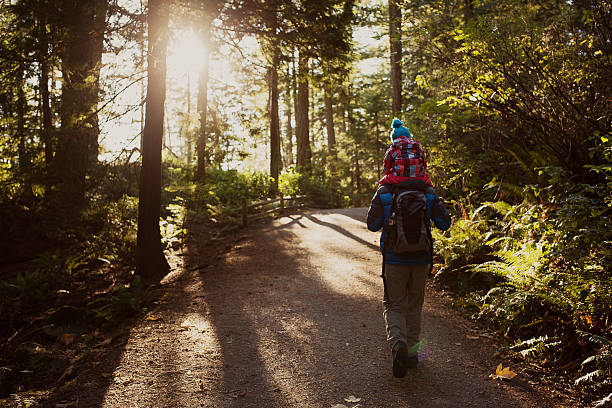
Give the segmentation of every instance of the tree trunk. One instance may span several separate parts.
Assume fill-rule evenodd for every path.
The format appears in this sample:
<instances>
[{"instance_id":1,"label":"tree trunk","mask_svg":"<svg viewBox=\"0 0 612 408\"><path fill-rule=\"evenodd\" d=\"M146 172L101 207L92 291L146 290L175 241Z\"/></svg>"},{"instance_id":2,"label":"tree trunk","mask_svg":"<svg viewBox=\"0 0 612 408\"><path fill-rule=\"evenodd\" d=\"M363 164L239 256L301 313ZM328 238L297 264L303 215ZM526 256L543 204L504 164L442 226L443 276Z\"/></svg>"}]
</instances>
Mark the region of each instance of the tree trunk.
<instances>
[{"instance_id":1,"label":"tree trunk","mask_svg":"<svg viewBox=\"0 0 612 408\"><path fill-rule=\"evenodd\" d=\"M20 64L18 68L17 78L18 82L16 87L17 95L16 108L17 120L16 137L18 141L18 154L19 172L23 175L25 174L31 165L26 144L26 126L25 122L26 114L26 99L25 90L26 82L24 78L25 71L24 66ZM28 182L26 182L26 190L28 190Z\"/></svg>"},{"instance_id":2,"label":"tree trunk","mask_svg":"<svg viewBox=\"0 0 612 408\"><path fill-rule=\"evenodd\" d=\"M463 14L464 24L466 24L472 19L474 10L473 11L473 7L472 0L464 0Z\"/></svg>"},{"instance_id":3,"label":"tree trunk","mask_svg":"<svg viewBox=\"0 0 612 408\"><path fill-rule=\"evenodd\" d=\"M354 156L353 154L354 169L351 173L351 181L355 192L355 196L359 195L361 191L361 171L359 161L359 156L361 152L358 145L354 147ZM355 119L353 115L352 105L351 100L352 102L353 91L350 83L348 86L346 103L345 107L348 125L348 132L350 132L354 129ZM352 202L353 205L358 205L360 204L357 199L353 199Z\"/></svg>"},{"instance_id":4,"label":"tree trunk","mask_svg":"<svg viewBox=\"0 0 612 408\"><path fill-rule=\"evenodd\" d=\"M191 167L192 159L193 159L192 154L193 147L192 144L192 140L190 131L191 115L191 83L190 74L188 71L187 96L187 104L186 123L185 127L186 149L187 150L186 155L187 165Z\"/></svg>"},{"instance_id":5,"label":"tree trunk","mask_svg":"<svg viewBox=\"0 0 612 408\"><path fill-rule=\"evenodd\" d=\"M207 147L207 134L206 130L207 118L208 83L209 77L210 35L210 23L207 16L203 14L203 25L201 28L204 47L204 60L199 74L198 95L198 109L200 121L200 126L196 143L197 165L195 175L196 181L204 182L206 178L206 168L208 160Z\"/></svg>"},{"instance_id":6,"label":"tree trunk","mask_svg":"<svg viewBox=\"0 0 612 408\"><path fill-rule=\"evenodd\" d=\"M268 68L267 77L270 99L269 103L270 153L270 175L273 179L272 193L278 193L278 181L280 169L281 154L280 145L279 101L278 78L278 73L277 69L280 59L280 50L275 44L272 49L273 55L271 59L271 64Z\"/></svg>"},{"instance_id":7,"label":"tree trunk","mask_svg":"<svg viewBox=\"0 0 612 408\"><path fill-rule=\"evenodd\" d=\"M380 152L381 146L379 125L379 121L378 112L374 112L374 133L375 137L374 141L374 145ZM379 159L375 159L376 164L377 178L379 181L381 178L381 160ZM378 156L381 157L383 156Z\"/></svg>"},{"instance_id":8,"label":"tree trunk","mask_svg":"<svg viewBox=\"0 0 612 408\"><path fill-rule=\"evenodd\" d=\"M221 170L221 165L223 161L224 157L223 153L223 149L221 145L221 135L222 131L220 125L218 117L217 106L210 108L211 118L213 122L214 142L215 149L212 155L212 163L214 163L217 169Z\"/></svg>"},{"instance_id":9,"label":"tree trunk","mask_svg":"<svg viewBox=\"0 0 612 408\"><path fill-rule=\"evenodd\" d=\"M39 57L40 61L39 84L41 99L40 103L41 105L42 120L40 138L44 145L45 158L45 162L48 166L53 159L54 151L54 147L52 139L52 118L50 104L49 79L48 40L47 27L47 20L45 11L45 0L39 0L39 7L38 23L39 27Z\"/></svg>"},{"instance_id":10,"label":"tree trunk","mask_svg":"<svg viewBox=\"0 0 612 408\"><path fill-rule=\"evenodd\" d=\"M62 16L65 29L64 46L61 56L62 77L63 81L61 96L61 129L58 141L55 161L57 182L62 203L80 205L84 200L86 188L86 175L97 159L99 134L97 108L99 93L99 82L107 6L106 0L63 0L62 5Z\"/></svg>"},{"instance_id":11,"label":"tree trunk","mask_svg":"<svg viewBox=\"0 0 612 408\"><path fill-rule=\"evenodd\" d=\"M311 173L311 153L309 129L309 95L308 68L309 58L301 49L299 53L298 72L298 84L297 97L296 120L297 156L297 171L305 173Z\"/></svg>"},{"instance_id":12,"label":"tree trunk","mask_svg":"<svg viewBox=\"0 0 612 408\"><path fill-rule=\"evenodd\" d=\"M334 183L336 174L336 140L333 115L333 103L330 89L328 85L325 86L324 96L325 112L327 136L328 160L330 175L332 180L332 184Z\"/></svg>"},{"instance_id":13,"label":"tree trunk","mask_svg":"<svg viewBox=\"0 0 612 408\"><path fill-rule=\"evenodd\" d=\"M146 85L143 79L140 83L140 92L141 96L140 101L140 149L141 155L143 150L145 116L145 99ZM140 33L139 40L139 44L140 56L139 63L144 66L146 59L145 36L144 28ZM146 10L143 0L140 0L140 11L144 14Z\"/></svg>"},{"instance_id":14,"label":"tree trunk","mask_svg":"<svg viewBox=\"0 0 612 408\"><path fill-rule=\"evenodd\" d=\"M166 93L166 57L168 38L169 7L168 0L150 0L148 15L148 55L147 60L148 80L146 100L145 126L143 136L142 166L140 184L136 260L137 271L146 285L157 283L166 274L169 269L162 247L159 223L160 219L162 168L161 163L164 120L164 105Z\"/></svg>"},{"instance_id":15,"label":"tree trunk","mask_svg":"<svg viewBox=\"0 0 612 408\"><path fill-rule=\"evenodd\" d=\"M298 75L296 63L296 59L298 58L296 54L297 51L294 51L291 60L292 67L291 84L291 91L293 103L293 109L295 117L296 131L296 156L297 154L297 113L299 109L298 97L297 93L298 89L298 80L297 82Z\"/></svg>"},{"instance_id":16,"label":"tree trunk","mask_svg":"<svg viewBox=\"0 0 612 408\"><path fill-rule=\"evenodd\" d=\"M285 161L285 167L289 167L294 164L293 153L293 138L292 115L292 104L295 100L295 98L292 98L293 92L293 81L292 79L293 73L289 72L289 68L288 67L287 78L287 88L284 94L285 103L287 119L286 126L286 150L284 155Z\"/></svg>"},{"instance_id":17,"label":"tree trunk","mask_svg":"<svg viewBox=\"0 0 612 408\"><path fill-rule=\"evenodd\" d=\"M400 113L402 108L401 63L402 56L401 33L401 9L399 4L399 0L389 0L389 34L391 57L391 72L392 94L392 114L397 117Z\"/></svg>"},{"instance_id":18,"label":"tree trunk","mask_svg":"<svg viewBox=\"0 0 612 408\"><path fill-rule=\"evenodd\" d=\"M361 187L362 183L361 176L361 172L359 160L359 156L360 152L358 150L354 158L355 165L354 172L355 187L357 194L361 194Z\"/></svg>"}]
</instances>

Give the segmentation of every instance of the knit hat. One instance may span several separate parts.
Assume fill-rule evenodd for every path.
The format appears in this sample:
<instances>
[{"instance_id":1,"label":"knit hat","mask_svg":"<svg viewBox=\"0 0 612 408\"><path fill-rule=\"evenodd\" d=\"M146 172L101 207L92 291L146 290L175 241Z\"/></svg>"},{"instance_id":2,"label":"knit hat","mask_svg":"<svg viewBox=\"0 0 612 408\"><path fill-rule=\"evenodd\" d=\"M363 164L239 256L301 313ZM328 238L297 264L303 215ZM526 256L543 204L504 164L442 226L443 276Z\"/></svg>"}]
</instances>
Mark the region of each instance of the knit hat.
<instances>
[{"instance_id":1,"label":"knit hat","mask_svg":"<svg viewBox=\"0 0 612 408\"><path fill-rule=\"evenodd\" d=\"M390 135L392 140L394 140L398 137L402 137L402 136L410 138L412 138L412 136L409 130L404 126L403 127L403 122L396 118L394 118L392 122L392 130Z\"/></svg>"}]
</instances>

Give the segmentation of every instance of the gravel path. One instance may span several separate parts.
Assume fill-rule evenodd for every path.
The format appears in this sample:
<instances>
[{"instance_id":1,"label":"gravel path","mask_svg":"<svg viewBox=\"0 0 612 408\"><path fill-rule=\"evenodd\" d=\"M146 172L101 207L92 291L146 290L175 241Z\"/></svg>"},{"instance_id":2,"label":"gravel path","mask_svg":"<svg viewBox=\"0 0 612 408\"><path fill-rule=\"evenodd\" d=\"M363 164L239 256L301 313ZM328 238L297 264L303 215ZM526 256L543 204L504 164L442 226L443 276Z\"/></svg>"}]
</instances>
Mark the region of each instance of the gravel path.
<instances>
[{"instance_id":1,"label":"gravel path","mask_svg":"<svg viewBox=\"0 0 612 408\"><path fill-rule=\"evenodd\" d=\"M164 300L160 307L132 329L126 341L116 345L117 350L101 360L95 373L82 380L77 405L86 407L332 407L338 404L353 407L563 407L574 406L522 377L518 366L508 363L520 376L504 383L488 378L502 360L491 337L445 305L444 301L429 289L424 308L424 360L403 379L393 379L382 317L382 283L379 276L381 257L377 250L378 234L367 231L364 224L366 208L355 209L312 211L283 217L271 223L256 225L241 233L241 238L218 259L209 259L206 254L208 244L191 242L180 257L173 259L175 270L167 279Z\"/></svg>"}]
</instances>

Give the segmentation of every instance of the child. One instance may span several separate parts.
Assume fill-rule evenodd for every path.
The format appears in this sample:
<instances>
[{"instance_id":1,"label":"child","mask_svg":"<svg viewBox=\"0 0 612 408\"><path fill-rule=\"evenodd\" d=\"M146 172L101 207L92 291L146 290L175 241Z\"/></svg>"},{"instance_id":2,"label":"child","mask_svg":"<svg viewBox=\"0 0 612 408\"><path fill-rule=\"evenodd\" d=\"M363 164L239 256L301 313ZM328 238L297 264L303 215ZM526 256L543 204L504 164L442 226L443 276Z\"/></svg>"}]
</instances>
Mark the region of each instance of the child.
<instances>
[{"instance_id":1,"label":"child","mask_svg":"<svg viewBox=\"0 0 612 408\"><path fill-rule=\"evenodd\" d=\"M384 160L384 175L379 182L379 185L402 183L403 186L409 185L414 188L425 190L429 187L433 188L433 185L426 171L427 166L424 152L417 141L413 140L410 132L399 119L394 118L392 124L392 131L391 133L392 145L386 152Z\"/></svg>"}]
</instances>

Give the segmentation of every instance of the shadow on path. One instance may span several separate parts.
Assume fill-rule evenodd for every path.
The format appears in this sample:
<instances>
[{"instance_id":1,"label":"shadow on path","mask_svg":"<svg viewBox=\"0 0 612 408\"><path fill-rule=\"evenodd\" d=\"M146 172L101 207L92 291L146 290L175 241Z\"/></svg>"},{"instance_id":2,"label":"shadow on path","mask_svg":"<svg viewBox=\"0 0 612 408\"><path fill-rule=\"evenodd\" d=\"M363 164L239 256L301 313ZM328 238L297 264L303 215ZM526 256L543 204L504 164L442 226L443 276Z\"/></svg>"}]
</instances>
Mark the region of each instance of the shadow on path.
<instances>
[{"instance_id":1,"label":"shadow on path","mask_svg":"<svg viewBox=\"0 0 612 408\"><path fill-rule=\"evenodd\" d=\"M468 351L451 347L465 333L426 311L424 318L427 323L424 332L429 341L429 357L403 380L392 379L389 352L386 344L380 297L382 289L376 268L369 272L371 265L342 258L338 262L352 262L358 273L375 278L352 281L313 262L321 254L314 254L300 243L317 238L299 236L304 232L325 235L325 229L307 227L291 230L275 228L265 231L250 229L252 236L228 252L219 266L199 273L203 284L201 312L208 315L219 345L223 371L216 386L218 391L233 390L237 397L224 400L222 407L325 407L340 403L351 394L361 397L361 406L400 407L472 407L527 406L512 395L479 375L485 375L487 368L478 370ZM349 238L345 246L357 255L364 250L362 246L375 247L364 239L319 217L316 212L304 216L319 226L331 228ZM452 348L452 364L447 361Z\"/></svg>"},{"instance_id":2,"label":"shadow on path","mask_svg":"<svg viewBox=\"0 0 612 408\"><path fill-rule=\"evenodd\" d=\"M308 214L307 213L306 218L319 225L322 225L342 234L347 237L354 240L363 245L375 250L380 250L379 246L367 241L360 237L355 235L344 228L335 224L323 221L315 216L316 215Z\"/></svg>"}]
</instances>

